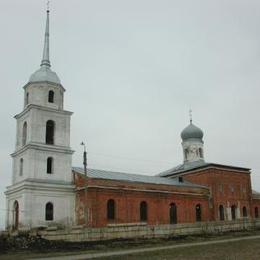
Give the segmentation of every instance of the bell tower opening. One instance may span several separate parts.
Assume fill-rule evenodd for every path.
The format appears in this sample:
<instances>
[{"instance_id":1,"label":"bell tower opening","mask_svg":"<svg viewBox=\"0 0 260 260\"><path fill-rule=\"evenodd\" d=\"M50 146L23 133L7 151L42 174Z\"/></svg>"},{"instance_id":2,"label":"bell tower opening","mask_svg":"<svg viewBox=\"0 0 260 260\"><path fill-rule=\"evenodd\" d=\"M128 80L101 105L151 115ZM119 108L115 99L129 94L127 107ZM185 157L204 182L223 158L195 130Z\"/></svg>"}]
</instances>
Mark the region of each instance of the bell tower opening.
<instances>
[{"instance_id":1,"label":"bell tower opening","mask_svg":"<svg viewBox=\"0 0 260 260\"><path fill-rule=\"evenodd\" d=\"M22 145L24 146L26 144L27 140L27 122L24 122L23 126L22 137Z\"/></svg>"},{"instance_id":2,"label":"bell tower opening","mask_svg":"<svg viewBox=\"0 0 260 260\"><path fill-rule=\"evenodd\" d=\"M54 121L50 120L48 120L46 124L46 144L50 144L53 145L54 143L54 139L55 125Z\"/></svg>"},{"instance_id":3,"label":"bell tower opening","mask_svg":"<svg viewBox=\"0 0 260 260\"><path fill-rule=\"evenodd\" d=\"M48 94L48 102L50 103L54 103L54 91L50 90Z\"/></svg>"}]
</instances>

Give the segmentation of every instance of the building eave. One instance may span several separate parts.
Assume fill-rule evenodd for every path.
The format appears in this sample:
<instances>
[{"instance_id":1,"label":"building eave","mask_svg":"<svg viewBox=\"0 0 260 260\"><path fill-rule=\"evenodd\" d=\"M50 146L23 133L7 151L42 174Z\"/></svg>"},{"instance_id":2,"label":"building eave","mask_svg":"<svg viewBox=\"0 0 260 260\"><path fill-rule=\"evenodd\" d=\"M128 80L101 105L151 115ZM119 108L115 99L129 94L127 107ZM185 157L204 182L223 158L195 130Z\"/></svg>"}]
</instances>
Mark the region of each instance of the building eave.
<instances>
[{"instance_id":1,"label":"building eave","mask_svg":"<svg viewBox=\"0 0 260 260\"><path fill-rule=\"evenodd\" d=\"M34 179L29 178L24 180L23 180L13 185L7 187L7 190L6 190L4 195L9 196L14 193L24 190L30 190L45 191L50 189L51 187L52 191L57 191L61 192L62 191L67 191L65 192L71 191L71 193L74 193L75 189L75 185L71 182L57 181L48 180Z\"/></svg>"},{"instance_id":2,"label":"building eave","mask_svg":"<svg viewBox=\"0 0 260 260\"><path fill-rule=\"evenodd\" d=\"M185 169L177 171L173 171L163 175L159 175L162 177L169 177L173 176L176 177L183 174L190 173L201 170L212 169L224 169L230 171L234 171L247 174L250 174L251 169L249 168L240 167L227 165L214 163L205 163L205 164L194 167L189 169Z\"/></svg>"},{"instance_id":3,"label":"building eave","mask_svg":"<svg viewBox=\"0 0 260 260\"><path fill-rule=\"evenodd\" d=\"M55 87L60 87L63 91L64 93L66 90L63 86L62 84L52 82L48 81L38 81L36 82L30 82L26 83L23 87L25 89L31 85L40 84L51 85Z\"/></svg>"},{"instance_id":4,"label":"building eave","mask_svg":"<svg viewBox=\"0 0 260 260\"><path fill-rule=\"evenodd\" d=\"M35 109L46 111L58 114L71 115L73 114L73 112L64 110L61 110L53 108L46 107L38 105L32 104L30 104L26 106L24 110L20 113L14 116L15 119L19 119L20 118L29 111L34 108Z\"/></svg>"},{"instance_id":5,"label":"building eave","mask_svg":"<svg viewBox=\"0 0 260 260\"><path fill-rule=\"evenodd\" d=\"M41 143L32 142L27 144L20 149L11 154L12 157L14 157L20 154L29 149L45 151L55 152L60 153L73 154L74 152L75 151L67 148L68 147L53 145L49 145Z\"/></svg>"}]
</instances>

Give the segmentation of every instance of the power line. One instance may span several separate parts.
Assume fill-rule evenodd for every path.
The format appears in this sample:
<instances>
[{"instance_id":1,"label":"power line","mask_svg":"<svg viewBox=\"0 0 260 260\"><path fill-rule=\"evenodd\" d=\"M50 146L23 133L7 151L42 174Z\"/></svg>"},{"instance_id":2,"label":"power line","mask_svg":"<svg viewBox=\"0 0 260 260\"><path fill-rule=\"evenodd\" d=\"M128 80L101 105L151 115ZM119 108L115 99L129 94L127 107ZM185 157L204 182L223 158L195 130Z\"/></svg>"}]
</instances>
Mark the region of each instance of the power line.
<instances>
[{"instance_id":1,"label":"power line","mask_svg":"<svg viewBox=\"0 0 260 260\"><path fill-rule=\"evenodd\" d=\"M97 153L91 153L90 151L89 155L98 156L107 157L112 158L125 160L138 161L149 163L158 164L172 164L170 165L174 164L172 162L164 161L158 161L142 159L134 158L125 157L116 155L109 155Z\"/></svg>"}]
</instances>

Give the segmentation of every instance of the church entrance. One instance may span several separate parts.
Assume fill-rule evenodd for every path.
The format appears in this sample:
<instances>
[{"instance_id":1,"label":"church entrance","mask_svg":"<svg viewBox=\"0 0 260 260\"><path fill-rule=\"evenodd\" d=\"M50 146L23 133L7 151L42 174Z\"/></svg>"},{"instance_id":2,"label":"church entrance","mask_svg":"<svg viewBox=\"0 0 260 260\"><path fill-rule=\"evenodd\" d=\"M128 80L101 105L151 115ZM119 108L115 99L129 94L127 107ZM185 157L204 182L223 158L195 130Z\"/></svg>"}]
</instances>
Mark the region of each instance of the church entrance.
<instances>
[{"instance_id":1,"label":"church entrance","mask_svg":"<svg viewBox=\"0 0 260 260\"><path fill-rule=\"evenodd\" d=\"M18 201L16 201L14 202L13 211L13 227L14 229L18 229L19 219L19 206Z\"/></svg>"}]
</instances>

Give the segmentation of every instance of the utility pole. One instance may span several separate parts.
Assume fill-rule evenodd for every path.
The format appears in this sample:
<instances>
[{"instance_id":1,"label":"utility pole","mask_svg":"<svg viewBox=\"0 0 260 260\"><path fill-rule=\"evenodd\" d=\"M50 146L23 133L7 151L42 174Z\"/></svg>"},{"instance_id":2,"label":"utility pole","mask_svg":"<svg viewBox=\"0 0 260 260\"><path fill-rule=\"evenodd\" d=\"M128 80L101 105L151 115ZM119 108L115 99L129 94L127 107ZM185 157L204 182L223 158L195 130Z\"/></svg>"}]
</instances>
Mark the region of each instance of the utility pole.
<instances>
[{"instance_id":1,"label":"utility pole","mask_svg":"<svg viewBox=\"0 0 260 260\"><path fill-rule=\"evenodd\" d=\"M84 142L81 142L81 145L84 147L83 158L84 171L85 177L84 187L85 189L84 188L85 194L84 194L85 196L84 211L85 223L85 227L89 226L88 225L88 211L87 194L87 157L86 146Z\"/></svg>"}]
</instances>

